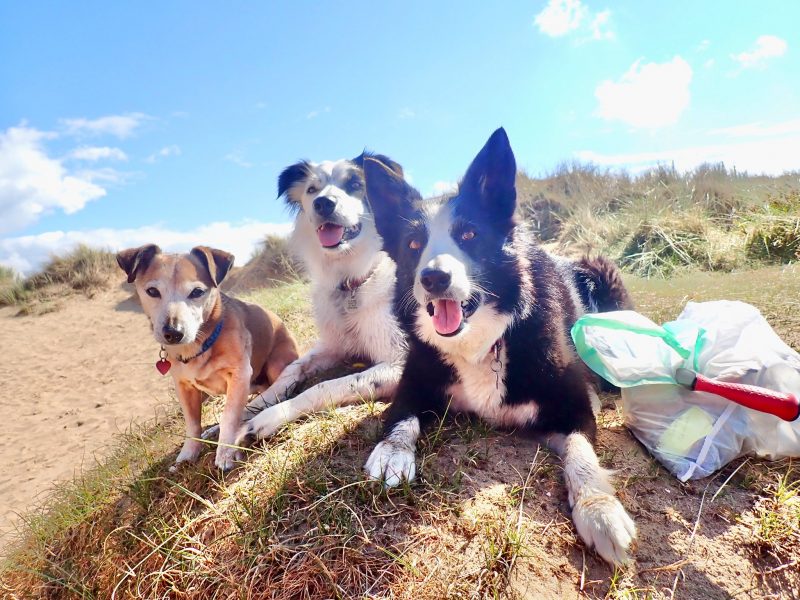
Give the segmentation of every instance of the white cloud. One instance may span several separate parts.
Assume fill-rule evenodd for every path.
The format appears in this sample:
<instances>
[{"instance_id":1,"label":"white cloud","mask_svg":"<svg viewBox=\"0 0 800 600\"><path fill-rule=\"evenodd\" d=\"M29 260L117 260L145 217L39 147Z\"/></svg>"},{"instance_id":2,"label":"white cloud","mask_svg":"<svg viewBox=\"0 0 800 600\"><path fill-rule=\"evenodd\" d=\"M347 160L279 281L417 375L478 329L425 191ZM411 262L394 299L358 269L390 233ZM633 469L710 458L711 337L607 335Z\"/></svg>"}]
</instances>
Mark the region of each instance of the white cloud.
<instances>
[{"instance_id":1,"label":"white cloud","mask_svg":"<svg viewBox=\"0 0 800 600\"><path fill-rule=\"evenodd\" d=\"M731 58L740 64L741 68L745 69L750 68L764 68L768 59L779 57L785 54L788 48L787 42L781 38L771 35L763 35L758 37L754 45L750 50L737 54L732 54Z\"/></svg>"},{"instance_id":2,"label":"white cloud","mask_svg":"<svg viewBox=\"0 0 800 600\"><path fill-rule=\"evenodd\" d=\"M413 118L417 115L414 110L408 107L402 107L398 113L398 119L409 119Z\"/></svg>"},{"instance_id":3,"label":"white cloud","mask_svg":"<svg viewBox=\"0 0 800 600\"><path fill-rule=\"evenodd\" d=\"M716 63L715 59L711 58L706 60L703 64L704 68L709 69L713 68L714 67Z\"/></svg>"},{"instance_id":4,"label":"white cloud","mask_svg":"<svg viewBox=\"0 0 800 600\"><path fill-rule=\"evenodd\" d=\"M180 156L182 153L181 148L177 145L173 144L162 148L158 151L152 154L145 158L145 162L152 164L163 158L166 158L172 156Z\"/></svg>"},{"instance_id":5,"label":"white cloud","mask_svg":"<svg viewBox=\"0 0 800 600\"><path fill-rule=\"evenodd\" d=\"M327 106L323 108L310 111L306 116L307 120L315 119L322 114L329 113L331 112L331 107Z\"/></svg>"},{"instance_id":6,"label":"white cloud","mask_svg":"<svg viewBox=\"0 0 800 600\"><path fill-rule=\"evenodd\" d=\"M796 133L800 134L800 118L768 125L758 122L711 130L708 134L717 135L724 135L732 137L750 137L773 136Z\"/></svg>"},{"instance_id":7,"label":"white cloud","mask_svg":"<svg viewBox=\"0 0 800 600\"><path fill-rule=\"evenodd\" d=\"M541 32L552 37L559 37L567 34L579 28L583 19L587 15L588 9L578 0L549 0L547 6L539 13L535 17L534 22Z\"/></svg>"},{"instance_id":8,"label":"white cloud","mask_svg":"<svg viewBox=\"0 0 800 600\"><path fill-rule=\"evenodd\" d=\"M127 161L128 157L121 149L109 147L89 147L83 146L73 150L68 154L68 158L76 160L89 161L97 161L105 159L121 161Z\"/></svg>"},{"instance_id":9,"label":"white cloud","mask_svg":"<svg viewBox=\"0 0 800 600\"><path fill-rule=\"evenodd\" d=\"M707 50L711 45L711 44L710 40L704 38L698 46L697 49L698 52L703 52Z\"/></svg>"},{"instance_id":10,"label":"white cloud","mask_svg":"<svg viewBox=\"0 0 800 600\"><path fill-rule=\"evenodd\" d=\"M121 229L106 228L83 231L55 231L34 235L0 239L0 263L11 267L23 274L31 274L44 265L51 255L62 255L81 243L114 251L150 243L157 243L164 251L183 252L199 244L220 248L233 253L236 257L236 264L240 266L247 262L260 242L269 234L288 235L293 225L286 223L270 223L249 221L242 223L216 222L185 231L176 231L157 224L137 228Z\"/></svg>"},{"instance_id":11,"label":"white cloud","mask_svg":"<svg viewBox=\"0 0 800 600\"><path fill-rule=\"evenodd\" d=\"M92 136L111 135L120 138L126 138L131 136L137 128L150 118L141 112L118 115L111 115L93 119L80 118L62 119L61 123L66 133L70 135L83 136Z\"/></svg>"},{"instance_id":12,"label":"white cloud","mask_svg":"<svg viewBox=\"0 0 800 600\"><path fill-rule=\"evenodd\" d=\"M594 40L612 40L616 37L614 32L608 29L611 11L607 9L596 14L590 25L591 33L591 38Z\"/></svg>"},{"instance_id":13,"label":"white cloud","mask_svg":"<svg viewBox=\"0 0 800 600\"><path fill-rule=\"evenodd\" d=\"M458 185L456 182L446 181L436 181L432 187L432 195L437 196L447 194L454 193L458 190Z\"/></svg>"},{"instance_id":14,"label":"white cloud","mask_svg":"<svg viewBox=\"0 0 800 600\"><path fill-rule=\"evenodd\" d=\"M92 182L92 177L82 174L69 172L59 160L47 156L43 141L57 136L53 133L43 132L23 125L0 132L0 235L16 230L35 222L42 216L57 210L70 214L81 210L88 202L103 197L107 190Z\"/></svg>"},{"instance_id":15,"label":"white cloud","mask_svg":"<svg viewBox=\"0 0 800 600\"><path fill-rule=\"evenodd\" d=\"M224 156L223 159L244 168L249 168L253 167L253 163L247 160L244 156L242 152L237 150L229 153Z\"/></svg>"},{"instance_id":16,"label":"white cloud","mask_svg":"<svg viewBox=\"0 0 800 600\"><path fill-rule=\"evenodd\" d=\"M534 24L540 32L551 37L561 37L574 32L582 33L585 37L580 41L597 40L615 40L615 34L610 29L611 10L607 9L594 13L579 0L549 0L547 6L534 18Z\"/></svg>"},{"instance_id":17,"label":"white cloud","mask_svg":"<svg viewBox=\"0 0 800 600\"><path fill-rule=\"evenodd\" d=\"M690 95L689 86L693 74L690 66L681 56L675 56L671 61L664 63L642 63L641 59L637 60L617 82L606 80L600 83L595 90L595 95L598 101L598 115L604 119L621 121L636 128L655 129L676 123L683 112L689 105Z\"/></svg>"},{"instance_id":18,"label":"white cloud","mask_svg":"<svg viewBox=\"0 0 800 600\"><path fill-rule=\"evenodd\" d=\"M774 136L731 143L721 143L667 150L634 154L620 154L610 155L589 151L583 151L576 153L578 159L591 162L602 166L623 167L633 172L639 172L661 164L674 164L679 171L690 170L701 164L722 162L729 168L735 167L740 171L746 171L752 174L765 174L778 175L788 171L800 171L800 133L786 136Z\"/></svg>"}]
</instances>

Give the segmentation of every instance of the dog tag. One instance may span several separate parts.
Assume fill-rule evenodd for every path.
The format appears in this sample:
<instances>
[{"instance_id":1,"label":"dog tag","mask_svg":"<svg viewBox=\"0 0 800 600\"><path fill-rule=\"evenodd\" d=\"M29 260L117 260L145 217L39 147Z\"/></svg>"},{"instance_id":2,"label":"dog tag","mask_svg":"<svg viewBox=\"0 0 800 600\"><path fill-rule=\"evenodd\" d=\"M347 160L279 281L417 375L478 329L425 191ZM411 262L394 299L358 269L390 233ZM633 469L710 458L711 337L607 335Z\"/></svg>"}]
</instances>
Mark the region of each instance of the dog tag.
<instances>
[{"instance_id":1,"label":"dog tag","mask_svg":"<svg viewBox=\"0 0 800 600\"><path fill-rule=\"evenodd\" d=\"M166 358L167 356L166 350L162 347L159 353L159 359L155 365L158 371L163 375L167 374L171 367L171 362Z\"/></svg>"},{"instance_id":2,"label":"dog tag","mask_svg":"<svg viewBox=\"0 0 800 600\"><path fill-rule=\"evenodd\" d=\"M356 297L356 289L352 290L349 298L347 302L347 308L350 310L354 310L358 308L358 303Z\"/></svg>"}]
</instances>

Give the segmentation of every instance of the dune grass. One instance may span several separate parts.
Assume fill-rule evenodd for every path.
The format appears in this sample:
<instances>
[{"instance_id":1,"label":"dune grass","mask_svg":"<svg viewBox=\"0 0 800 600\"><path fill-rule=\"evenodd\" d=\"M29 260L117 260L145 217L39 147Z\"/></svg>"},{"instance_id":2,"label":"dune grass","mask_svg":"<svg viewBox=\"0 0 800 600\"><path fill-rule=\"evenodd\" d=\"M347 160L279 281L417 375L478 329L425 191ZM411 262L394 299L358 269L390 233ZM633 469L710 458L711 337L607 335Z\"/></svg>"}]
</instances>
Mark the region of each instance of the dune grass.
<instances>
[{"instance_id":1,"label":"dune grass","mask_svg":"<svg viewBox=\"0 0 800 600\"><path fill-rule=\"evenodd\" d=\"M674 168L660 167L635 176L582 164L563 164L546 178L534 179L521 172L517 180L521 216L530 222L538 238L564 252L598 252L611 256L628 272L644 277L664 277L694 269L726 272L767 263L790 263L800 259L800 173L790 173L779 177L751 176L727 170L723 165L703 165L688 173L679 173Z\"/></svg>"},{"instance_id":2,"label":"dune grass","mask_svg":"<svg viewBox=\"0 0 800 600\"><path fill-rule=\"evenodd\" d=\"M110 288L118 269L114 254L108 251L94 248L81 244L63 256L53 256L41 271L27 278L7 277L0 281L0 306L19 306L19 314L40 314L57 310L64 299L75 294L82 294L89 298L99 291Z\"/></svg>"},{"instance_id":3,"label":"dune grass","mask_svg":"<svg viewBox=\"0 0 800 600\"><path fill-rule=\"evenodd\" d=\"M212 443L196 465L168 471L182 439L182 423L177 411L122 436L112 457L56 491L49 502L28 517L23 536L0 568L0 591L8 598L415 598L536 598L569 597L613 598L724 597L746 589L744 597L785 596L800 584L797 572L790 567L800 559L796 505L799 473L789 460L770 463L749 459L737 461L708 482L680 484L647 456L624 429L613 397L606 396L599 441L600 462L618 469L617 488L641 530L636 570L611 570L578 540L571 523L558 460L532 443L464 417L446 418L421 438L418 455L419 481L388 492L365 480L360 468L379 437L381 404L367 398L360 405L321 414L287 426L272 439L249 450L245 463L225 476L214 468ZM779 266L738 274L694 274L670 280L628 278L639 309L658 322L675 317L687 299L741 298L758 305L788 342L800 349L800 266ZM307 284L295 283L248 295L291 321L300 343L307 347L314 337ZM207 404L203 422L214 423L221 407L218 399ZM717 563L730 567L720 575Z\"/></svg>"},{"instance_id":4,"label":"dune grass","mask_svg":"<svg viewBox=\"0 0 800 600\"><path fill-rule=\"evenodd\" d=\"M232 293L243 294L266 287L270 287L303 280L303 271L301 263L294 257L289 249L287 238L270 234L261 243L247 263L241 268L233 270L223 283L223 289Z\"/></svg>"}]
</instances>

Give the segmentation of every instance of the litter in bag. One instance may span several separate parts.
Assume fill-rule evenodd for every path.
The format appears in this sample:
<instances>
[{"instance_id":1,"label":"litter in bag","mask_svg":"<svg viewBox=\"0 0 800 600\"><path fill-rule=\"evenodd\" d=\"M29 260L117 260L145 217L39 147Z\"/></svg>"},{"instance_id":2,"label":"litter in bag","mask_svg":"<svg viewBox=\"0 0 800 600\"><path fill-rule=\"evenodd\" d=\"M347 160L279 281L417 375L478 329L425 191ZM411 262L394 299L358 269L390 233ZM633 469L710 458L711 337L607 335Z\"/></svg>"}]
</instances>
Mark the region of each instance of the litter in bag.
<instances>
[{"instance_id":1,"label":"litter in bag","mask_svg":"<svg viewBox=\"0 0 800 600\"><path fill-rule=\"evenodd\" d=\"M572 336L580 356L593 371L622 389L623 409L626 425L657 459L682 481L707 477L738 456L751 453L771 459L800 455L800 420L787 422L775 416L747 408L714 394L690 390L675 383L676 369L686 368L716 380L754 385L800 397L800 356L780 339L755 307L739 301L715 301L700 303L689 302L677 320L660 326L635 311L622 311L583 315L572 328Z\"/></svg>"}]
</instances>

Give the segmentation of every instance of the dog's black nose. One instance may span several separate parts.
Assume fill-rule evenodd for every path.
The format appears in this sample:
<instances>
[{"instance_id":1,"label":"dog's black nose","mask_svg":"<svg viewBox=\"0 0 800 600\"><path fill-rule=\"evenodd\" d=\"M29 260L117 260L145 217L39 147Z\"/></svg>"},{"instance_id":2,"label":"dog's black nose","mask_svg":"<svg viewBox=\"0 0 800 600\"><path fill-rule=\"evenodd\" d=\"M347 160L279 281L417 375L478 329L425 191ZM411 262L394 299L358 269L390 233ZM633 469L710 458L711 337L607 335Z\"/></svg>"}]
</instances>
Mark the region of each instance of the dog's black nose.
<instances>
[{"instance_id":1,"label":"dog's black nose","mask_svg":"<svg viewBox=\"0 0 800 600\"><path fill-rule=\"evenodd\" d=\"M451 274L447 272L438 269L424 268L420 274L420 282L425 290L431 293L436 294L442 293L450 286L451 280Z\"/></svg>"},{"instance_id":2,"label":"dog's black nose","mask_svg":"<svg viewBox=\"0 0 800 600\"><path fill-rule=\"evenodd\" d=\"M180 330L169 325L164 325L162 332L164 338L166 342L170 344L174 344L179 343L183 339L184 335L183 331Z\"/></svg>"},{"instance_id":3,"label":"dog's black nose","mask_svg":"<svg viewBox=\"0 0 800 600\"><path fill-rule=\"evenodd\" d=\"M330 198L322 196L316 198L313 202L313 207L316 212L322 217L326 217L330 216L333 212L336 206L336 202Z\"/></svg>"}]
</instances>

